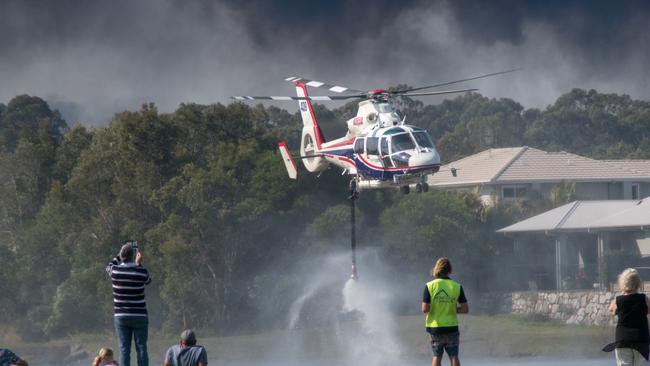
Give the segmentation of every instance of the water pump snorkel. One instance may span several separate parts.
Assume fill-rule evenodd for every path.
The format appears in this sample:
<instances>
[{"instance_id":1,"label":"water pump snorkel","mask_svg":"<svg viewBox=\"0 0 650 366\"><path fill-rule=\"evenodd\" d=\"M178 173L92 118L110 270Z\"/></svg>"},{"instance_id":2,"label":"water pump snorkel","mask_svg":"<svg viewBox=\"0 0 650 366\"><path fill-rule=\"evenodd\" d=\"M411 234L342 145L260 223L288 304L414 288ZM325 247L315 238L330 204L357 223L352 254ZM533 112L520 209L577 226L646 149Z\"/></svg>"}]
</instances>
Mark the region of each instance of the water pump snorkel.
<instances>
[{"instance_id":1,"label":"water pump snorkel","mask_svg":"<svg viewBox=\"0 0 650 366\"><path fill-rule=\"evenodd\" d=\"M351 233L351 250L352 258L351 272L350 279L357 280L358 278L356 267L356 231L355 202L358 198L358 193L356 185L356 180L352 179L350 183L350 194L349 198L350 202Z\"/></svg>"}]
</instances>

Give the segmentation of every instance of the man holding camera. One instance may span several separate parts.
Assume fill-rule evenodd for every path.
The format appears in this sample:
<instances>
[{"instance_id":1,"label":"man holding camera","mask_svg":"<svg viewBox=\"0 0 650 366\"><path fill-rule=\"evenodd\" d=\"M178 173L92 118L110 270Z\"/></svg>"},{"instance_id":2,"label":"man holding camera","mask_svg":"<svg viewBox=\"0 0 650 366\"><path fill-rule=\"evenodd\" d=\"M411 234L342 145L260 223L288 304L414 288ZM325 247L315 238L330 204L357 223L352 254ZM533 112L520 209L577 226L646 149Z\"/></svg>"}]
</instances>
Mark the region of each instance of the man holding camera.
<instances>
[{"instance_id":1,"label":"man holding camera","mask_svg":"<svg viewBox=\"0 0 650 366\"><path fill-rule=\"evenodd\" d=\"M106 270L110 276L112 283L115 327L119 342L120 364L126 366L130 366L131 341L134 340L137 353L137 366L148 366L147 340L148 336L148 321L144 289L151 281L147 269L142 266L142 256L135 241L127 241L121 248L119 255L107 265Z\"/></svg>"},{"instance_id":2,"label":"man holding camera","mask_svg":"<svg viewBox=\"0 0 650 366\"><path fill-rule=\"evenodd\" d=\"M8 349L4 349L0 348L0 366L28 366L27 362L16 355L15 353Z\"/></svg>"}]
</instances>

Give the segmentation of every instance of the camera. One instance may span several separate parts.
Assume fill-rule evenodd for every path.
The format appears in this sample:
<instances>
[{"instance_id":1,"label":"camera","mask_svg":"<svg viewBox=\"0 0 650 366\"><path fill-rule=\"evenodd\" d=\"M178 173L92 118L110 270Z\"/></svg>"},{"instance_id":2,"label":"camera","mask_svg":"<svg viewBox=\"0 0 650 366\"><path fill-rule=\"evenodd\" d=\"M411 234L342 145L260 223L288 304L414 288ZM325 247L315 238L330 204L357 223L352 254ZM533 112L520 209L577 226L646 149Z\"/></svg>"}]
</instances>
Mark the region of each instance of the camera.
<instances>
[{"instance_id":1,"label":"camera","mask_svg":"<svg viewBox=\"0 0 650 366\"><path fill-rule=\"evenodd\" d=\"M133 249L134 254L134 258L138 253L139 249L138 244L138 242L134 240L128 240L124 242L126 243L124 244L130 244L132 249Z\"/></svg>"}]
</instances>

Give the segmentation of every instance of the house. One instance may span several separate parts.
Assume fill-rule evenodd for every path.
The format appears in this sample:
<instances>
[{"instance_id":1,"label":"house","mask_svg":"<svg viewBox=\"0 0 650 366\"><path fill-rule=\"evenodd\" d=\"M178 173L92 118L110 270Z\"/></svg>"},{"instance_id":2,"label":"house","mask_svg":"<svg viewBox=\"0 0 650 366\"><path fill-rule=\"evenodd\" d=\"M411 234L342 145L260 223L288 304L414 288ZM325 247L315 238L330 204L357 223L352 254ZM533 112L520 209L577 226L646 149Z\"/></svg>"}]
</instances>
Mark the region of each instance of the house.
<instances>
[{"instance_id":1,"label":"house","mask_svg":"<svg viewBox=\"0 0 650 366\"><path fill-rule=\"evenodd\" d=\"M650 194L650 160L597 160L566 152L548 152L530 147L522 147L490 149L453 162L441 168L441 172L457 169L456 178L451 174L439 173L428 177L428 184L432 187L467 190L476 190L485 204L494 204L501 200L524 200L537 197L549 198L554 188L566 183L575 183L575 198L579 200L600 200L639 199Z\"/></svg>"},{"instance_id":2,"label":"house","mask_svg":"<svg viewBox=\"0 0 650 366\"><path fill-rule=\"evenodd\" d=\"M640 200L610 200L576 201L561 206L503 228L496 231L513 238L514 263L518 263L517 273L512 276L521 280L519 288L549 289L553 288L559 290L592 288L607 289L615 282L617 274L624 268L633 267L643 271L642 278L649 281L650 267L650 197Z\"/></svg>"}]
</instances>

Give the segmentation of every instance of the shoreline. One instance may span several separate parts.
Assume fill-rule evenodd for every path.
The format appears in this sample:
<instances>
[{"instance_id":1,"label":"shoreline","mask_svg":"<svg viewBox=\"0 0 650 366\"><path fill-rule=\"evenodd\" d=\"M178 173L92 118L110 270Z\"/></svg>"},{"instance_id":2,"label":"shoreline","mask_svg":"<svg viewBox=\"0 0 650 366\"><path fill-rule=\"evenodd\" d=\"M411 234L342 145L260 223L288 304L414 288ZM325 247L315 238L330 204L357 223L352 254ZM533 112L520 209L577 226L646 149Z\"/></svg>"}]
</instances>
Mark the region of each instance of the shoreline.
<instances>
[{"instance_id":1,"label":"shoreline","mask_svg":"<svg viewBox=\"0 0 650 366\"><path fill-rule=\"evenodd\" d=\"M601 351L601 347L610 342L614 335L614 328L607 326L588 326L566 325L551 321L542 321L538 318L510 315L467 315L460 317L461 345L461 357L469 361L473 359L508 360L549 360L553 359L594 360L607 359L613 355ZM290 358L296 360L335 360L343 351L337 343L337 330L331 327L293 330L277 330L245 335L221 336L209 336L209 330L197 330L199 343L206 347L211 362L253 362L286 359L290 350ZM10 348L34 364L61 362L66 358L79 364L88 364L101 346L107 346L117 350L117 340L109 330L90 334L78 334L49 341L24 343L16 336L14 330L3 327L3 347ZM430 349L421 316L400 316L395 319L397 327L395 337L399 340L400 358L409 363L430 359ZM150 329L149 342L149 356L152 364L161 363L167 348L178 342L177 335L166 334Z\"/></svg>"}]
</instances>

